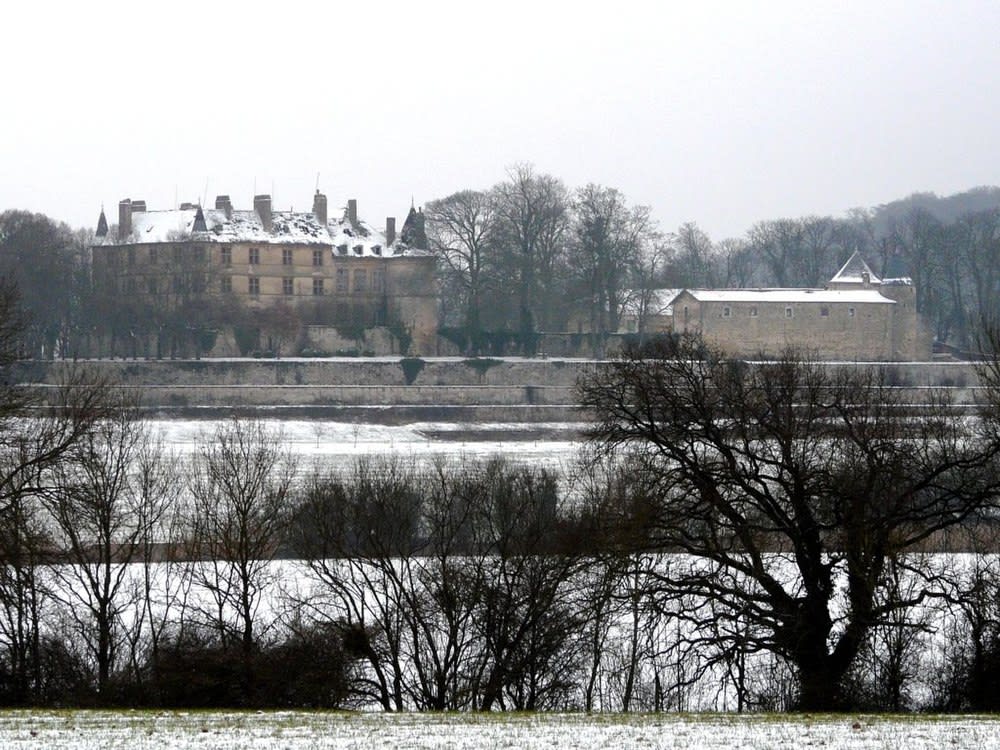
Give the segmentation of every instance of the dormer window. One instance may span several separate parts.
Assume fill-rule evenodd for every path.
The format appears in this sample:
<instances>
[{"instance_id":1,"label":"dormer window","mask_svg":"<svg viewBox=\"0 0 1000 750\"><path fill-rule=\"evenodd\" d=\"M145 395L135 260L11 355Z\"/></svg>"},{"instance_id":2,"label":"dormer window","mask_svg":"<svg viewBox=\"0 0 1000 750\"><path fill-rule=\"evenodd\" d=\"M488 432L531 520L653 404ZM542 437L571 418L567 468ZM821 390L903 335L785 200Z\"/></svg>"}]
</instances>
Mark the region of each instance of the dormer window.
<instances>
[{"instance_id":1,"label":"dormer window","mask_svg":"<svg viewBox=\"0 0 1000 750\"><path fill-rule=\"evenodd\" d=\"M342 244L337 246L337 250L340 255L346 255L348 251L348 247L346 244Z\"/></svg>"},{"instance_id":2,"label":"dormer window","mask_svg":"<svg viewBox=\"0 0 1000 750\"><path fill-rule=\"evenodd\" d=\"M359 256L363 254L363 245L359 244L353 247L354 254Z\"/></svg>"},{"instance_id":3,"label":"dormer window","mask_svg":"<svg viewBox=\"0 0 1000 750\"><path fill-rule=\"evenodd\" d=\"M373 245L372 250L373 254L377 256L381 256L382 254L382 246L380 245Z\"/></svg>"}]
</instances>

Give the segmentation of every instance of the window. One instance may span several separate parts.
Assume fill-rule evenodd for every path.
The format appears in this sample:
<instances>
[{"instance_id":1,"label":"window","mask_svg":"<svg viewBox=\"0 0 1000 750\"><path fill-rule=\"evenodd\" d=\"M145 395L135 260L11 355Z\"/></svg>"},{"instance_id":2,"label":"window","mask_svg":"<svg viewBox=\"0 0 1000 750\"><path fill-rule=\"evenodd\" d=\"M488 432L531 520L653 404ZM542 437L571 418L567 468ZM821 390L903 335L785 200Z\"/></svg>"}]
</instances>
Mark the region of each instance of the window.
<instances>
[{"instance_id":1,"label":"window","mask_svg":"<svg viewBox=\"0 0 1000 750\"><path fill-rule=\"evenodd\" d=\"M260 282L259 278L255 277L250 277L248 280L248 291L251 296L259 296L260 292Z\"/></svg>"},{"instance_id":2,"label":"window","mask_svg":"<svg viewBox=\"0 0 1000 750\"><path fill-rule=\"evenodd\" d=\"M319 267L323 265L323 249L314 249L312 255L312 265L315 267Z\"/></svg>"},{"instance_id":3,"label":"window","mask_svg":"<svg viewBox=\"0 0 1000 750\"><path fill-rule=\"evenodd\" d=\"M360 292L367 291L367 285L368 281L367 276L367 271L364 269L354 269L353 290L356 292Z\"/></svg>"},{"instance_id":4,"label":"window","mask_svg":"<svg viewBox=\"0 0 1000 750\"><path fill-rule=\"evenodd\" d=\"M287 266L293 265L293 253L292 249L288 248L284 248L282 251L282 265Z\"/></svg>"},{"instance_id":5,"label":"window","mask_svg":"<svg viewBox=\"0 0 1000 750\"><path fill-rule=\"evenodd\" d=\"M183 282L181 277L175 274L172 278L172 291L175 293L179 293L183 291Z\"/></svg>"},{"instance_id":6,"label":"window","mask_svg":"<svg viewBox=\"0 0 1000 750\"><path fill-rule=\"evenodd\" d=\"M376 292L385 292L385 271L382 269L374 269L372 275L372 289Z\"/></svg>"},{"instance_id":7,"label":"window","mask_svg":"<svg viewBox=\"0 0 1000 750\"><path fill-rule=\"evenodd\" d=\"M786 307L785 310L785 317L789 319L793 318L793 309L790 307Z\"/></svg>"},{"instance_id":8,"label":"window","mask_svg":"<svg viewBox=\"0 0 1000 750\"><path fill-rule=\"evenodd\" d=\"M225 246L227 247L222 247L220 251L221 255L221 264L224 266L232 266L232 251L231 247Z\"/></svg>"},{"instance_id":9,"label":"window","mask_svg":"<svg viewBox=\"0 0 1000 750\"><path fill-rule=\"evenodd\" d=\"M259 265L260 261L260 253L259 248L250 248L248 254L248 263L251 265Z\"/></svg>"},{"instance_id":10,"label":"window","mask_svg":"<svg viewBox=\"0 0 1000 750\"><path fill-rule=\"evenodd\" d=\"M348 270L343 268L338 268L336 271L336 291L339 293L346 293L348 290Z\"/></svg>"},{"instance_id":11,"label":"window","mask_svg":"<svg viewBox=\"0 0 1000 750\"><path fill-rule=\"evenodd\" d=\"M727 318L731 317L731 309L729 306L725 306L723 309L722 317Z\"/></svg>"},{"instance_id":12,"label":"window","mask_svg":"<svg viewBox=\"0 0 1000 750\"><path fill-rule=\"evenodd\" d=\"M136 257L136 252L134 247L129 247L127 251L127 262L129 266L135 265Z\"/></svg>"},{"instance_id":13,"label":"window","mask_svg":"<svg viewBox=\"0 0 1000 750\"><path fill-rule=\"evenodd\" d=\"M285 296L290 296L294 294L294 287L293 278L289 277L282 278L282 291Z\"/></svg>"},{"instance_id":14,"label":"window","mask_svg":"<svg viewBox=\"0 0 1000 750\"><path fill-rule=\"evenodd\" d=\"M820 308L820 316L824 318L829 317L829 307L825 306L824 306Z\"/></svg>"},{"instance_id":15,"label":"window","mask_svg":"<svg viewBox=\"0 0 1000 750\"><path fill-rule=\"evenodd\" d=\"M683 318L685 323L689 322L690 315L690 311L688 306L684 306L683 309Z\"/></svg>"},{"instance_id":16,"label":"window","mask_svg":"<svg viewBox=\"0 0 1000 750\"><path fill-rule=\"evenodd\" d=\"M155 265L158 261L158 248L154 246L149 248L149 263Z\"/></svg>"},{"instance_id":17,"label":"window","mask_svg":"<svg viewBox=\"0 0 1000 750\"><path fill-rule=\"evenodd\" d=\"M173 246L173 259L174 263L178 264L183 261L183 248L180 246Z\"/></svg>"},{"instance_id":18,"label":"window","mask_svg":"<svg viewBox=\"0 0 1000 750\"><path fill-rule=\"evenodd\" d=\"M758 317L758 309L756 306L752 306L749 311L749 316L752 317Z\"/></svg>"},{"instance_id":19,"label":"window","mask_svg":"<svg viewBox=\"0 0 1000 750\"><path fill-rule=\"evenodd\" d=\"M136 282L135 278L130 277L126 279L126 292L130 294L136 294Z\"/></svg>"},{"instance_id":20,"label":"window","mask_svg":"<svg viewBox=\"0 0 1000 750\"><path fill-rule=\"evenodd\" d=\"M225 294L232 293L232 281L231 277L227 276L223 276L220 280L220 291Z\"/></svg>"},{"instance_id":21,"label":"window","mask_svg":"<svg viewBox=\"0 0 1000 750\"><path fill-rule=\"evenodd\" d=\"M854 307L849 307L848 310L848 316L852 318L856 316L856 311Z\"/></svg>"},{"instance_id":22,"label":"window","mask_svg":"<svg viewBox=\"0 0 1000 750\"><path fill-rule=\"evenodd\" d=\"M324 279L320 278L313 278L313 296L322 296L324 293Z\"/></svg>"},{"instance_id":23,"label":"window","mask_svg":"<svg viewBox=\"0 0 1000 750\"><path fill-rule=\"evenodd\" d=\"M204 246L193 246L193 258L195 262L200 263L204 262L205 258L205 250Z\"/></svg>"},{"instance_id":24,"label":"window","mask_svg":"<svg viewBox=\"0 0 1000 750\"><path fill-rule=\"evenodd\" d=\"M149 278L147 281L147 289L149 294L153 295L157 294L157 283L155 278Z\"/></svg>"}]
</instances>

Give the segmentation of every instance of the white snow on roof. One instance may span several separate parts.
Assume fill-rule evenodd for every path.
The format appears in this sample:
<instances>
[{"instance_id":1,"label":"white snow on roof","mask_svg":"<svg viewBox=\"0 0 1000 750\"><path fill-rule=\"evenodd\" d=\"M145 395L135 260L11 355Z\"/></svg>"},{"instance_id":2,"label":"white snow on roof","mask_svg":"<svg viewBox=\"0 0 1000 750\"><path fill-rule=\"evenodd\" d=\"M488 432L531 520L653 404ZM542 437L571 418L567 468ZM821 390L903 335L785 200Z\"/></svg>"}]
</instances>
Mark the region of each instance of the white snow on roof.
<instances>
[{"instance_id":1,"label":"white snow on roof","mask_svg":"<svg viewBox=\"0 0 1000 750\"><path fill-rule=\"evenodd\" d=\"M848 303L864 303L895 304L895 301L885 297L877 290L871 289L823 290L811 289L744 289L722 290L690 290L684 290L700 302L723 302L780 303L821 303L825 304Z\"/></svg>"},{"instance_id":2,"label":"white snow on roof","mask_svg":"<svg viewBox=\"0 0 1000 750\"><path fill-rule=\"evenodd\" d=\"M313 213L276 211L272 213L272 226L270 231L266 231L258 214L252 210L233 210L229 219L222 209L203 209L207 232L193 232L197 208L136 212L132 213L132 233L124 240L117 240L109 234L101 244L163 243L181 241L235 243L284 244L315 244L331 247L334 255L361 257L410 255L425 255L427 251L411 248L397 238L387 249L384 234L360 220L355 226L346 217L330 219L325 226L318 221Z\"/></svg>"},{"instance_id":3,"label":"white snow on roof","mask_svg":"<svg viewBox=\"0 0 1000 750\"><path fill-rule=\"evenodd\" d=\"M830 281L830 283L864 283L866 273L868 283L873 284L877 284L881 283L879 278L873 273L868 265L861 256L859 252L856 251L841 268Z\"/></svg>"}]
</instances>

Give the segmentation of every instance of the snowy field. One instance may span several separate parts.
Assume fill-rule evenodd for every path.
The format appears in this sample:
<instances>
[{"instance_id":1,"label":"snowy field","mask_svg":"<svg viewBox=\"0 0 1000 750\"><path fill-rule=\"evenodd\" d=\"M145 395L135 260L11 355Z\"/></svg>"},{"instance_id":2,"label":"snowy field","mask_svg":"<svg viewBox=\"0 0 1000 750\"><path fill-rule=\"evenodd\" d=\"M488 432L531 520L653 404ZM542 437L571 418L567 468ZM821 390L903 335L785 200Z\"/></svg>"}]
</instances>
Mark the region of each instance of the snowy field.
<instances>
[{"instance_id":1,"label":"snowy field","mask_svg":"<svg viewBox=\"0 0 1000 750\"><path fill-rule=\"evenodd\" d=\"M625 750L657 748L722 749L822 748L826 750L940 750L984 750L1000 745L1000 719L989 717L922 717L733 715L435 714L390 714L190 712L0 711L0 746L6 749L105 750L116 748L168 748L180 750L235 750L247 748L274 750L374 750L446 748L452 750L606 748Z\"/></svg>"},{"instance_id":2,"label":"snowy field","mask_svg":"<svg viewBox=\"0 0 1000 750\"><path fill-rule=\"evenodd\" d=\"M299 459L301 468L341 468L364 456L392 456L425 460L435 457L455 458L480 458L500 454L515 462L562 471L571 465L583 443L579 432L586 426L578 423L478 423L473 425L452 423L417 423L400 426L336 422L321 420L264 420L268 427L281 434L282 440ZM222 422L215 420L152 419L150 423L154 435L161 436L164 447L181 456L192 453L203 436L210 435Z\"/></svg>"}]
</instances>

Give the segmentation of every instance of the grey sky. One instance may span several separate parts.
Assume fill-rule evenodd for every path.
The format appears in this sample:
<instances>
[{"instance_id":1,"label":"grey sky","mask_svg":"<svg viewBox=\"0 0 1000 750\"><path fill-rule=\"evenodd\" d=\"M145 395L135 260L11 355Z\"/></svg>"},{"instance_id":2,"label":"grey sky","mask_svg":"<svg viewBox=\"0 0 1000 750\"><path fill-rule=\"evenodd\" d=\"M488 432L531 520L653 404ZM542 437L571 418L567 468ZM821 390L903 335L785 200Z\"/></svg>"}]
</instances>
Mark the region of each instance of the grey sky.
<instances>
[{"instance_id":1,"label":"grey sky","mask_svg":"<svg viewBox=\"0 0 1000 750\"><path fill-rule=\"evenodd\" d=\"M512 2L481 4L467 2L241 3L84 3L18 3L5 6L0 59L4 73L4 105L0 113L0 208L32 209L77 226L93 226L103 202L112 221L120 197L144 198L151 210L228 192L238 208L250 208L253 191L273 193L276 209L309 209L317 177L333 208L356 196L362 216L378 226L387 214L404 217L412 195L418 204L464 188L486 188L504 178L506 166L526 161L576 187L591 181L619 188L635 203L648 204L665 230L695 220L716 239L743 233L756 220L817 213L839 215L852 206L877 204L923 189L945 194L1000 181L1000 2L920 2L600 3Z\"/></svg>"}]
</instances>

